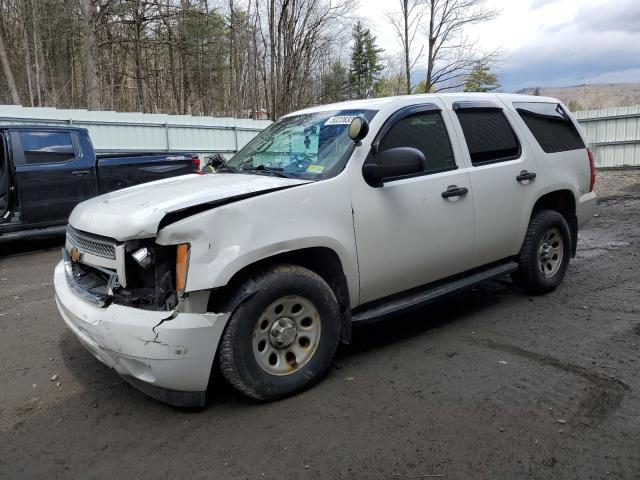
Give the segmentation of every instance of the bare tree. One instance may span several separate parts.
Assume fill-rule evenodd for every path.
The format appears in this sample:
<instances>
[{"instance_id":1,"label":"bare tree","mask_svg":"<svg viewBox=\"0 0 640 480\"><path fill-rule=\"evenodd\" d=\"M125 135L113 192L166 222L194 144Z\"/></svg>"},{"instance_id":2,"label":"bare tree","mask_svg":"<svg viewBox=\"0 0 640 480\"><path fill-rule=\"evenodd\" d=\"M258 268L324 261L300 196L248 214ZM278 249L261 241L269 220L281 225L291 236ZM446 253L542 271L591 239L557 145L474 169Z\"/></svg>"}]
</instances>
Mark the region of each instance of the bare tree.
<instances>
[{"instance_id":1,"label":"bare tree","mask_svg":"<svg viewBox=\"0 0 640 480\"><path fill-rule=\"evenodd\" d=\"M16 102L16 97L28 105L132 111L179 113L198 115L230 115L275 118L289 111L318 103L323 97L323 78L331 74L331 65L340 58L339 50L348 48L351 25L350 14L355 5L351 0L0 0L0 103Z\"/></svg>"},{"instance_id":2,"label":"bare tree","mask_svg":"<svg viewBox=\"0 0 640 480\"><path fill-rule=\"evenodd\" d=\"M398 35L402 45L404 60L404 66L406 86L406 93L410 95L412 91L411 78L411 71L422 54L423 46L416 56L412 56L412 50L425 10L425 0L396 0L400 7L400 12L387 13L389 21Z\"/></svg>"},{"instance_id":3,"label":"bare tree","mask_svg":"<svg viewBox=\"0 0 640 480\"><path fill-rule=\"evenodd\" d=\"M20 100L15 80L12 69L6 49L1 29L0 32L0 61L2 64L4 75L7 81L11 97L11 101L15 104L20 104Z\"/></svg>"},{"instance_id":4,"label":"bare tree","mask_svg":"<svg viewBox=\"0 0 640 480\"><path fill-rule=\"evenodd\" d=\"M95 25L96 7L92 0L80 0L80 4L82 12L83 38L83 63L85 75L87 103L87 108L93 110L98 110L101 106L97 67L95 59L96 51Z\"/></svg>"},{"instance_id":5,"label":"bare tree","mask_svg":"<svg viewBox=\"0 0 640 480\"><path fill-rule=\"evenodd\" d=\"M259 1L255 0L257 15L267 20L257 22L263 50L263 79L270 115L273 120L301 103L306 104L305 93L309 93L304 87L323 52L334 39L333 33L340 30L340 26L353 4L347 0L269 0L267 8L260 9Z\"/></svg>"},{"instance_id":6,"label":"bare tree","mask_svg":"<svg viewBox=\"0 0 640 480\"><path fill-rule=\"evenodd\" d=\"M498 11L489 9L485 7L486 0L427 0L427 5L429 22L426 31L428 51L426 85L426 91L437 91L462 87L464 78L474 66L480 63L489 65L496 60L499 52L495 51L487 53L480 50L477 46L477 42L471 40L464 35L464 29L471 25L489 21L498 15Z\"/></svg>"}]
</instances>

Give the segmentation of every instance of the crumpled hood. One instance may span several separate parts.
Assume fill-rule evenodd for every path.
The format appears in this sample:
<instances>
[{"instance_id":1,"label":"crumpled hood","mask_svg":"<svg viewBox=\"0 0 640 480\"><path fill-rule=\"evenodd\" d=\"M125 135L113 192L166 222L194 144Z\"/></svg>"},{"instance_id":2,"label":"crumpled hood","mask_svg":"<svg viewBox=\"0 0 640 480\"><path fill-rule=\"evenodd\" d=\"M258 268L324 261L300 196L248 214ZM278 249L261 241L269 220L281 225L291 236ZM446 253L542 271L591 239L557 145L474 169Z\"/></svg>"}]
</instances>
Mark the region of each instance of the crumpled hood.
<instances>
[{"instance_id":1,"label":"crumpled hood","mask_svg":"<svg viewBox=\"0 0 640 480\"><path fill-rule=\"evenodd\" d=\"M156 181L131 187L96 197L78 204L70 215L69 222L76 229L122 241L132 239L154 237L157 233L159 224L166 214L199 205L270 190L309 183L308 181L260 175L228 174L211 174L203 175L191 174Z\"/></svg>"}]
</instances>

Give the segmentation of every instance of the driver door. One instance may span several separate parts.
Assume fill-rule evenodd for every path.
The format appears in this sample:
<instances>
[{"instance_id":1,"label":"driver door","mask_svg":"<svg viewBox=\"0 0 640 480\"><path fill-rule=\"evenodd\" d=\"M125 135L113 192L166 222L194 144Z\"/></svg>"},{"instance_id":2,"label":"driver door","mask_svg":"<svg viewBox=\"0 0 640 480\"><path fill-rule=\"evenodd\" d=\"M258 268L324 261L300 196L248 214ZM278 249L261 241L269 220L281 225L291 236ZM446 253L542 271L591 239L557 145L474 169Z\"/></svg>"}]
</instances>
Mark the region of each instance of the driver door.
<instances>
[{"instance_id":1,"label":"driver door","mask_svg":"<svg viewBox=\"0 0 640 480\"><path fill-rule=\"evenodd\" d=\"M383 126L374 141L372 149L365 163L374 157L376 152L398 147L411 147L422 151L427 161L422 172L407 177L386 179L382 187L374 188L365 182L359 169L351 169L352 206L360 277L360 304L365 303L462 272L470 268L474 242L474 205L469 173L463 164L459 144L456 139L452 142L448 132L453 131L436 105L422 105L404 108L392 115ZM467 194L444 198L442 194L454 186Z\"/></svg>"}]
</instances>

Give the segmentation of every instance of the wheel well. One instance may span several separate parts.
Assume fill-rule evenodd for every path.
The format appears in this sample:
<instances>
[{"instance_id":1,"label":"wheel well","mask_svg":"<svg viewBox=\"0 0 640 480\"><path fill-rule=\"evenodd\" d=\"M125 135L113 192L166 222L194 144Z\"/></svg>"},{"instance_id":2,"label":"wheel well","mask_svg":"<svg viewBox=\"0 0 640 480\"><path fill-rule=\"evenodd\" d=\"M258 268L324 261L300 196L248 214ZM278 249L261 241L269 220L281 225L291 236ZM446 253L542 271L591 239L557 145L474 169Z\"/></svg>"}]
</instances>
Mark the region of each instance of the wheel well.
<instances>
[{"instance_id":1,"label":"wheel well","mask_svg":"<svg viewBox=\"0 0 640 480\"><path fill-rule=\"evenodd\" d=\"M238 304L254 292L249 286L252 278L278 264L292 264L306 268L317 274L326 281L333 291L339 303L342 319L341 340L346 343L350 342L351 332L350 304L348 286L340 259L334 251L325 247L312 247L282 253L265 258L247 266L235 273L226 285L212 290L209 301L208 311L215 312L232 312Z\"/></svg>"},{"instance_id":2,"label":"wheel well","mask_svg":"<svg viewBox=\"0 0 640 480\"><path fill-rule=\"evenodd\" d=\"M572 255L575 255L576 250L578 226L576 212L576 205L575 198L572 192L568 190L558 190L544 195L538 199L533 208L533 213L539 210L553 210L558 212L563 215L567 222L570 230L572 243Z\"/></svg>"}]
</instances>

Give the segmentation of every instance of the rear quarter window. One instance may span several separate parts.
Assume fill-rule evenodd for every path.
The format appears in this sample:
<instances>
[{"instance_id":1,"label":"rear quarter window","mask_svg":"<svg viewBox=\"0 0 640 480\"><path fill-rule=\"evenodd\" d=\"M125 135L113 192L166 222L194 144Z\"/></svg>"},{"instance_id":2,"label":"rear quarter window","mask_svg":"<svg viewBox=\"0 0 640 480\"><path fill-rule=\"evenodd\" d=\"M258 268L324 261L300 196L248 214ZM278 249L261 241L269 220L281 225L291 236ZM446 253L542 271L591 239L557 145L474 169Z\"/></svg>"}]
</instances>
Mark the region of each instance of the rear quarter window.
<instances>
[{"instance_id":1,"label":"rear quarter window","mask_svg":"<svg viewBox=\"0 0 640 480\"><path fill-rule=\"evenodd\" d=\"M513 103L514 107L538 143L545 153L554 153L587 148L586 147L577 129L560 104L554 103L522 102L524 103Z\"/></svg>"}]
</instances>

